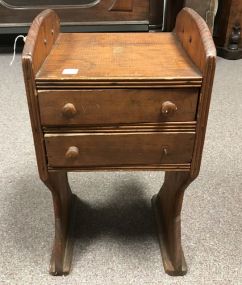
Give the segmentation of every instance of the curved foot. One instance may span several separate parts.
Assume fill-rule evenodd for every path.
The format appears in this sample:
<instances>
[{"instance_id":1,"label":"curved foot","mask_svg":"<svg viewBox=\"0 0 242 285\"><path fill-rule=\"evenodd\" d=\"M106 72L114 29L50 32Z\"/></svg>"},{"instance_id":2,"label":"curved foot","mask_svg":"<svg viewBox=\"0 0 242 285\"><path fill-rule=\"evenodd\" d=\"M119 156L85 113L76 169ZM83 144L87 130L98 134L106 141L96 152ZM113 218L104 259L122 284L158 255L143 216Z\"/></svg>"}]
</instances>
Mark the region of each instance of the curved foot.
<instances>
[{"instance_id":1,"label":"curved foot","mask_svg":"<svg viewBox=\"0 0 242 285\"><path fill-rule=\"evenodd\" d=\"M72 260L74 243L74 239L75 219L76 207L77 199L76 195L72 194L72 198L70 214L68 225L68 229L65 241L64 240L63 250L61 254L63 256L61 257L62 261L58 260L60 258L58 253L56 256L55 252L57 245L55 239L54 242L53 249L50 262L49 273L52 275L57 276L68 275L71 269Z\"/></svg>"},{"instance_id":2,"label":"curved foot","mask_svg":"<svg viewBox=\"0 0 242 285\"><path fill-rule=\"evenodd\" d=\"M72 194L68 181L67 174L68 173L59 171L57 172L50 172L47 181L45 181L46 186L49 188L52 194L54 208L55 220L55 236L51 260L50 265L50 274L55 275L67 275L70 271L71 266L73 249L74 237L73 233L74 227L74 219L76 200L77 202L76 196Z\"/></svg>"},{"instance_id":3,"label":"curved foot","mask_svg":"<svg viewBox=\"0 0 242 285\"><path fill-rule=\"evenodd\" d=\"M186 274L187 268L182 248L181 241L181 220L180 215L181 211L184 192L187 187L191 182L190 173L188 172L167 172L165 176L165 180L163 185L159 193L152 198L152 205L154 212L157 226L159 242L162 257L164 268L166 273L172 276L181 276Z\"/></svg>"},{"instance_id":4,"label":"curved foot","mask_svg":"<svg viewBox=\"0 0 242 285\"><path fill-rule=\"evenodd\" d=\"M164 269L167 274L173 276L182 276L186 274L187 272L187 267L184 255L182 250L182 257L181 259L182 263L180 267L180 269L176 269L174 266L172 261L167 251L167 246L165 242L164 237L163 227L161 222L162 218L157 201L157 195L152 196L152 207L154 212L156 224L157 226L157 231L160 248Z\"/></svg>"}]
</instances>

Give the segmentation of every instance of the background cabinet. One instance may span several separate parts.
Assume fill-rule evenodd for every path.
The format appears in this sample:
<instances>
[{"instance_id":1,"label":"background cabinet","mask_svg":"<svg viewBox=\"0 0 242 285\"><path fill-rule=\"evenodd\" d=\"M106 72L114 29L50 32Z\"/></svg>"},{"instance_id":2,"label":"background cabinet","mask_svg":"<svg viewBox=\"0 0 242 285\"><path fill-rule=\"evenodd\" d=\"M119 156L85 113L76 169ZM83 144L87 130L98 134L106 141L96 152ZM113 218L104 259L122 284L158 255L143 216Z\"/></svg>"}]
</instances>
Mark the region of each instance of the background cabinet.
<instances>
[{"instance_id":1,"label":"background cabinet","mask_svg":"<svg viewBox=\"0 0 242 285\"><path fill-rule=\"evenodd\" d=\"M242 16L242 0L220 0L217 15L215 20L214 33L214 39L217 49L218 55L228 59L237 59L242 58L242 42L241 38Z\"/></svg>"},{"instance_id":2,"label":"background cabinet","mask_svg":"<svg viewBox=\"0 0 242 285\"><path fill-rule=\"evenodd\" d=\"M132 25L132 30L148 30L150 26L157 28L161 27L163 18L163 0L68 0L70 1L61 0L0 0L0 33L12 33L27 32L30 24L36 15L41 11L48 8L54 9L58 14L62 20L62 30L67 31L79 31L85 29L85 31L96 30L115 30L119 29L124 30L130 29L130 25Z\"/></svg>"},{"instance_id":3,"label":"background cabinet","mask_svg":"<svg viewBox=\"0 0 242 285\"><path fill-rule=\"evenodd\" d=\"M161 29L163 21L163 0L67 0L0 0L0 52L8 52L12 51L13 42L17 34L27 33L30 25L34 18L38 14L43 10L49 8L55 10L62 20L60 29L64 32L97 31L147 31L151 29ZM17 50L22 50L23 44L20 40L18 44Z\"/></svg>"}]
</instances>

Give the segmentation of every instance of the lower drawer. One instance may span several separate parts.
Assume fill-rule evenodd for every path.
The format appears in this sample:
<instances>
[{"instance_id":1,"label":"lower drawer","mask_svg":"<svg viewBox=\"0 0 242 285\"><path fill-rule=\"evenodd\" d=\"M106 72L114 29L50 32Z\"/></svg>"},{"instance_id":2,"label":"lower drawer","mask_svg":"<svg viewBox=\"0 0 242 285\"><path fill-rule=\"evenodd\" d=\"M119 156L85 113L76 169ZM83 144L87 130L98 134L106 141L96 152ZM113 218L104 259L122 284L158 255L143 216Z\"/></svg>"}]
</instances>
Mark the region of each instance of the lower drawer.
<instances>
[{"instance_id":1,"label":"lower drawer","mask_svg":"<svg viewBox=\"0 0 242 285\"><path fill-rule=\"evenodd\" d=\"M135 133L107 133L109 134L99 133L57 134L46 134L45 139L48 162L49 167L83 168L88 167L94 167L147 166L166 164L183 164L191 162L194 143L194 133L175 133L153 132L147 133L137 132Z\"/></svg>"}]
</instances>

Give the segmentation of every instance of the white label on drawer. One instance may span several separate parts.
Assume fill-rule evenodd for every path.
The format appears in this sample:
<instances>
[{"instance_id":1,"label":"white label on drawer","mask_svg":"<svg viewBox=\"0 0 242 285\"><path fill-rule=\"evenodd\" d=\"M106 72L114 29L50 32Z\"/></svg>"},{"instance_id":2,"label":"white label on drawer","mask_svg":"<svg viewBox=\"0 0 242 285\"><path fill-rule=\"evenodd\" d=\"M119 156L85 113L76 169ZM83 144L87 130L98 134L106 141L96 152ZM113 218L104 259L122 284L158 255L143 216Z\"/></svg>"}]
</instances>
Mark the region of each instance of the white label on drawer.
<instances>
[{"instance_id":1,"label":"white label on drawer","mask_svg":"<svg viewBox=\"0 0 242 285\"><path fill-rule=\"evenodd\" d=\"M73 69L67 68L69 69L64 69L62 72L62 74L65 74L74 75L78 73L78 69Z\"/></svg>"}]
</instances>

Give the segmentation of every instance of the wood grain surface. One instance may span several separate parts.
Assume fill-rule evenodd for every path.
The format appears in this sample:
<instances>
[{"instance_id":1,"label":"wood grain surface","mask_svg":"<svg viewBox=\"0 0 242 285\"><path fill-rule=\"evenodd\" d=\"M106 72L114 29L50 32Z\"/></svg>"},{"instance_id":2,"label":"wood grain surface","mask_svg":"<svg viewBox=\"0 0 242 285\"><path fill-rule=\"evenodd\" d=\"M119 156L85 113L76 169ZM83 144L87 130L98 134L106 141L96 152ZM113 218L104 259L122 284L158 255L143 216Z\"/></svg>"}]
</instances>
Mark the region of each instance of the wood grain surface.
<instances>
[{"instance_id":1,"label":"wood grain surface","mask_svg":"<svg viewBox=\"0 0 242 285\"><path fill-rule=\"evenodd\" d=\"M71 82L105 81L109 83L122 81L129 82L131 81L152 82L159 80L163 82L167 80L174 82L185 81L183 85L190 82L201 82L201 73L191 61L183 49L175 35L170 33L98 33L74 33L70 34L60 34L51 52L42 66L36 77L37 85L39 82L58 81L56 80ZM63 74L63 69L78 69L77 74Z\"/></svg>"},{"instance_id":2,"label":"wood grain surface","mask_svg":"<svg viewBox=\"0 0 242 285\"><path fill-rule=\"evenodd\" d=\"M184 49L187 53L191 59L200 70L204 74L209 58L213 58L216 57L216 49L209 29L203 18L200 17L197 12L189 8L184 8L178 15L177 17L175 29L176 36L178 37Z\"/></svg>"},{"instance_id":3,"label":"wood grain surface","mask_svg":"<svg viewBox=\"0 0 242 285\"><path fill-rule=\"evenodd\" d=\"M42 181L46 181L48 178L48 172L47 168L45 148L42 130L40 120L37 96L36 97L37 92L35 82L35 74L38 69L43 62L50 51L58 35L59 31L59 26L60 22L58 16L51 10L45 10L34 20L29 31L25 44L22 56L22 63L25 86L31 122L32 131L34 140L37 163L38 167L39 175ZM45 35L47 39L48 37L52 38L44 46ZM52 35L52 29L54 32Z\"/></svg>"},{"instance_id":4,"label":"wood grain surface","mask_svg":"<svg viewBox=\"0 0 242 285\"><path fill-rule=\"evenodd\" d=\"M137 133L128 133L120 134L111 133L107 134L103 133L89 134L46 134L45 137L46 147L48 159L48 165L51 167L74 167L78 168L89 166L120 166L144 165L186 163L191 163L194 141L194 133ZM79 155L73 159L66 158L66 154L70 147L77 147L79 150Z\"/></svg>"},{"instance_id":5,"label":"wood grain surface","mask_svg":"<svg viewBox=\"0 0 242 285\"><path fill-rule=\"evenodd\" d=\"M59 34L60 26L60 21L56 13L51 10L45 10L34 20L27 37L25 47L24 45L23 55L31 57L33 68L33 72L37 74L37 72L44 61L49 54Z\"/></svg>"},{"instance_id":6,"label":"wood grain surface","mask_svg":"<svg viewBox=\"0 0 242 285\"><path fill-rule=\"evenodd\" d=\"M203 75L203 80L199 100L197 115L198 120L196 132L196 138L191 170L191 176L193 179L198 176L200 168L204 143L211 96L216 64L216 49L209 28L203 19L193 10L189 8L185 8L178 14L175 31L182 44L183 47L193 61L201 71Z\"/></svg>"},{"instance_id":7,"label":"wood grain surface","mask_svg":"<svg viewBox=\"0 0 242 285\"><path fill-rule=\"evenodd\" d=\"M130 89L104 90L106 89L96 90L82 90L76 91L72 90L66 91L38 91L41 121L42 125L47 126L53 126L60 125L64 126L79 125L123 124L132 123L149 123L176 121L196 121L196 114L198 95L198 89L192 88L185 88L177 90L172 88L168 89L144 89L140 90ZM173 112L169 112L169 107L166 102L173 103L177 109ZM68 112L68 106L74 109L73 113Z\"/></svg>"}]
</instances>

